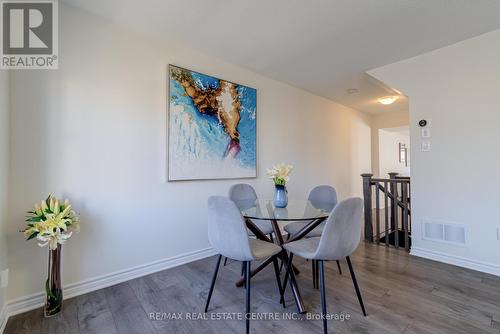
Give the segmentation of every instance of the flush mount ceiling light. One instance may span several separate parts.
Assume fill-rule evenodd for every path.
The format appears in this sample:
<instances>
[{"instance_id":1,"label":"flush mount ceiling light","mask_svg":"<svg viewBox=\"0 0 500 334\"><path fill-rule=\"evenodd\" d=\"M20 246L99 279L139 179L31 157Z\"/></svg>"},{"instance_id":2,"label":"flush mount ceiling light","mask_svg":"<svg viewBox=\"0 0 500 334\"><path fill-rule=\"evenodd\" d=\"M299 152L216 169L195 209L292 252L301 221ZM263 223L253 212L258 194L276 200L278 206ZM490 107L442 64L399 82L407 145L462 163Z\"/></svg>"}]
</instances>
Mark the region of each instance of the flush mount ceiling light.
<instances>
[{"instance_id":1,"label":"flush mount ceiling light","mask_svg":"<svg viewBox=\"0 0 500 334\"><path fill-rule=\"evenodd\" d=\"M378 102L384 105L389 105L395 102L398 98L398 96L386 96L381 98L380 99L379 97Z\"/></svg>"}]
</instances>

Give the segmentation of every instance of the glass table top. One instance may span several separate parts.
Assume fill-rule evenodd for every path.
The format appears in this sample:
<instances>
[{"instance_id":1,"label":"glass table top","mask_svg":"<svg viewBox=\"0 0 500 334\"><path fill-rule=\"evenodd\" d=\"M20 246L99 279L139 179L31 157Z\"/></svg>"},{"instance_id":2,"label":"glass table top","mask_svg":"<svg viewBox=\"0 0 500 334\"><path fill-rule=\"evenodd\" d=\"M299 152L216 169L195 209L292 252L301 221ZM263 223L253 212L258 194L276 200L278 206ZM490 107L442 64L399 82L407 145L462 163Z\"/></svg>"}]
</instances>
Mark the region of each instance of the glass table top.
<instances>
[{"instance_id":1,"label":"glass table top","mask_svg":"<svg viewBox=\"0 0 500 334\"><path fill-rule=\"evenodd\" d=\"M288 204L286 208L275 208L272 200L244 200L235 202L242 214L245 218L265 220L293 221L306 220L311 220L328 217L333 208L332 204L321 202L314 202L307 200L289 200Z\"/></svg>"}]
</instances>

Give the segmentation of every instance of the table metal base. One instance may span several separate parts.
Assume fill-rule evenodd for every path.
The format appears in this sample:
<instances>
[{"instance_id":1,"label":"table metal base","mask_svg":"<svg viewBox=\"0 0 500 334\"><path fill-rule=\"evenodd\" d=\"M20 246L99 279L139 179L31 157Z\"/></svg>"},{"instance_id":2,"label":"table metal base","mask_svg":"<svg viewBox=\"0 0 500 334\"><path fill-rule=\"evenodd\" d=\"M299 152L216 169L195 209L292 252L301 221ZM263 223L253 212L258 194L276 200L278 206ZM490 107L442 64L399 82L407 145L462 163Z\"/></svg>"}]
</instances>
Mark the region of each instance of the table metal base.
<instances>
[{"instance_id":1,"label":"table metal base","mask_svg":"<svg viewBox=\"0 0 500 334\"><path fill-rule=\"evenodd\" d=\"M295 273L296 267L295 269L292 263L292 268L289 282L299 314L302 314L306 312L302 298L296 280ZM266 259L263 263L253 270L251 272L250 276L252 277L273 262L273 260L277 257L281 259L285 266L285 273L288 269L289 258L287 252L285 250L270 258ZM302 238L324 221L327 218L321 218L312 221L304 226L300 231L290 237L286 242L290 242L298 240ZM246 219L247 226L254 234L257 238L268 242L272 242L250 219ZM270 220L276 237L276 244L281 245L285 244L277 220ZM245 278L241 278L236 284L239 288L245 284ZM285 285L282 289L286 289Z\"/></svg>"}]
</instances>

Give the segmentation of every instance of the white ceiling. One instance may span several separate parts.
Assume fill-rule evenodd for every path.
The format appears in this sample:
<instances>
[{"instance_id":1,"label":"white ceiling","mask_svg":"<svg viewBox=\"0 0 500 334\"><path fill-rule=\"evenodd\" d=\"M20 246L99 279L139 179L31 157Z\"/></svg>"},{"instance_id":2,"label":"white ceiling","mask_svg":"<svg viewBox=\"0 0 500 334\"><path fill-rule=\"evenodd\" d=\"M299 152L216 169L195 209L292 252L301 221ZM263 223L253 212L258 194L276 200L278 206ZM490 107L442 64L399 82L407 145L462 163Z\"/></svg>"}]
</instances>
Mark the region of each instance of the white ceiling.
<instances>
[{"instance_id":1,"label":"white ceiling","mask_svg":"<svg viewBox=\"0 0 500 334\"><path fill-rule=\"evenodd\" d=\"M403 98L389 107L376 103L376 98L392 94L391 90L383 87L364 72L368 70L404 59L500 28L500 1L494 0L243 0L63 0L66 2L142 32L174 38L190 47L270 77L366 112L381 112L407 108L407 99ZM360 92L350 95L345 91L350 88L356 88Z\"/></svg>"}]
</instances>

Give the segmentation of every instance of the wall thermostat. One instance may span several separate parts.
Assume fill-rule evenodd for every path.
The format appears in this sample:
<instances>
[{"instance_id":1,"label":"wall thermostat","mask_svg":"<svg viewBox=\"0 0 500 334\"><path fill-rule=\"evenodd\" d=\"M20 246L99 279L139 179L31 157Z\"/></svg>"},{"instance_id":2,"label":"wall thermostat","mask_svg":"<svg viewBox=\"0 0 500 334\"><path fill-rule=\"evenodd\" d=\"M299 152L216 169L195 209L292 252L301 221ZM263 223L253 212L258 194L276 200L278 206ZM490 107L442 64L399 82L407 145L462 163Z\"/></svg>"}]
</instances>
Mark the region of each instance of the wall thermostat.
<instances>
[{"instance_id":1,"label":"wall thermostat","mask_svg":"<svg viewBox=\"0 0 500 334\"><path fill-rule=\"evenodd\" d=\"M427 125L427 121L425 120L420 120L418 124L419 124L420 127L425 127Z\"/></svg>"}]
</instances>

